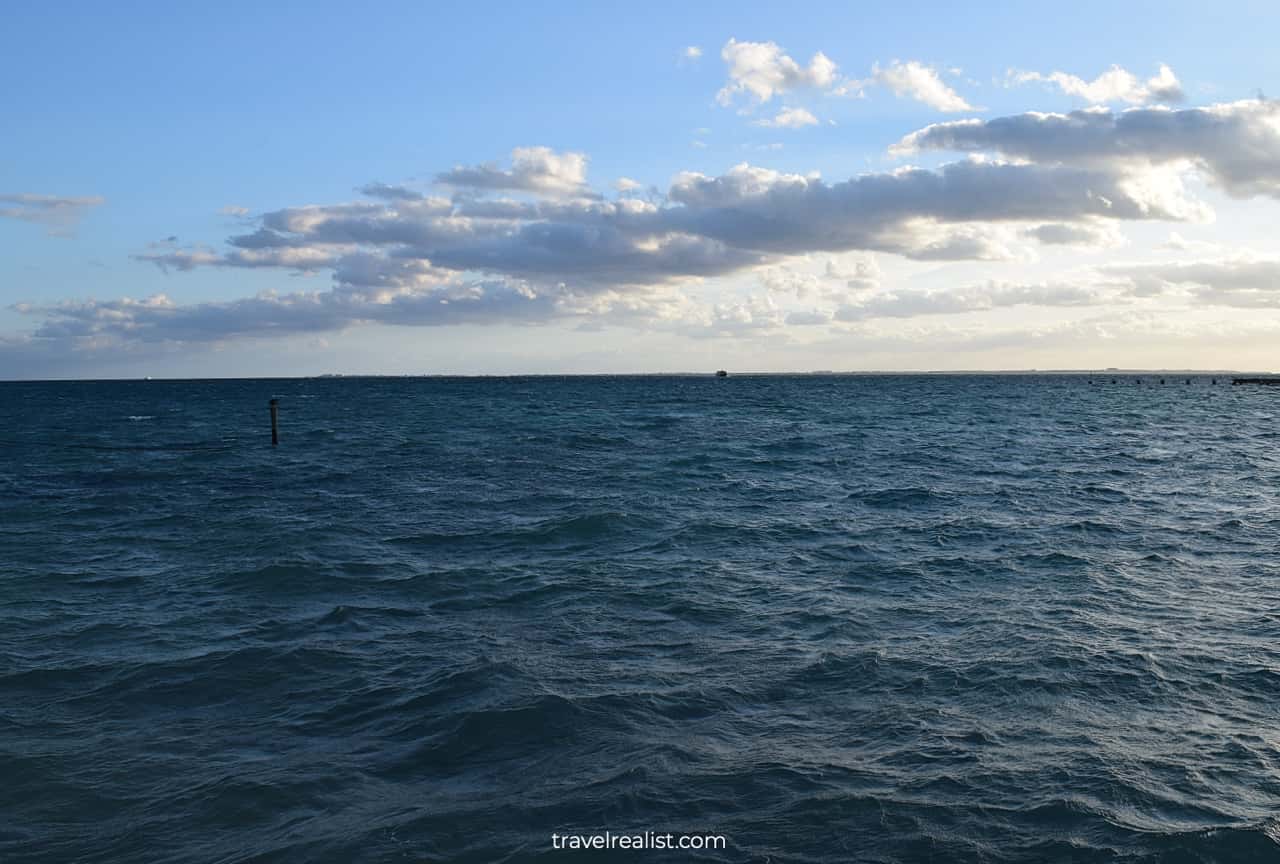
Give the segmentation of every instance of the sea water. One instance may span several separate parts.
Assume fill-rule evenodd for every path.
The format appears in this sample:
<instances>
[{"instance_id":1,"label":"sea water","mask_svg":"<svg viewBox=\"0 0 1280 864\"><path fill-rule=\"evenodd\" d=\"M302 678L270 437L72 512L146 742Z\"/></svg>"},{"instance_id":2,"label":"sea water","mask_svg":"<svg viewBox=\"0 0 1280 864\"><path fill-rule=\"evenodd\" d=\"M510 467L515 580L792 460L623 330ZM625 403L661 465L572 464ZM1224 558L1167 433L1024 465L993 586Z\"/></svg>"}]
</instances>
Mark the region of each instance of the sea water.
<instances>
[{"instance_id":1,"label":"sea water","mask_svg":"<svg viewBox=\"0 0 1280 864\"><path fill-rule=\"evenodd\" d=\"M786 862L1280 862L1280 390L1197 377L1021 376L734 376L727 377L377 378L0 384L0 862L426 862L678 860ZM645 834L723 838L704 851L565 850L563 838ZM280 400L280 446L271 447L268 399Z\"/></svg>"}]
</instances>

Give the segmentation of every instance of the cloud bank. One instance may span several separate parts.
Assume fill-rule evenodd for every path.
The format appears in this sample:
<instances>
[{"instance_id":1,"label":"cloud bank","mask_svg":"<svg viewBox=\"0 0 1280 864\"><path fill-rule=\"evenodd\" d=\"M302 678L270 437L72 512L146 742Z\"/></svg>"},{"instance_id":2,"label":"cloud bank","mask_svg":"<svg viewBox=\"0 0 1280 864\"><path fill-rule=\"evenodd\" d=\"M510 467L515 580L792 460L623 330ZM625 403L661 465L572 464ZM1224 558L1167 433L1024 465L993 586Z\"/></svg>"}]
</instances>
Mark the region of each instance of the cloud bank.
<instances>
[{"instance_id":1,"label":"cloud bank","mask_svg":"<svg viewBox=\"0 0 1280 864\"><path fill-rule=\"evenodd\" d=\"M359 187L359 200L278 209L253 217L237 214L248 228L219 247L159 241L134 256L175 274L203 267L327 274L331 283L317 290L184 305L163 297L17 306L38 322L21 344L76 350L334 331L362 322L425 326L467 323L617 323L727 333L1028 306L1085 306L1160 295L1237 308L1275 306L1277 265L1259 260L1209 264L1113 266L1088 278L1051 282L983 282L938 292L885 286L871 258L805 277L779 275L788 262L819 256L886 254L916 261L997 261L1015 258L1021 245L1108 247L1124 242L1116 226L1139 221L1194 222L1212 214L1184 188L1183 175L1196 172L1234 197L1280 197L1280 106L1261 100L1188 109L1144 108L1021 115L933 124L903 137L895 153L958 152L961 159L932 169L910 166L828 181L816 173L794 174L742 163L720 174L679 172L662 192L621 177L612 198L590 185L586 154L543 147L516 148L508 162L454 166L422 190L378 181ZM777 51L742 51L731 42L744 71L741 94L757 100L837 74L818 54L804 67ZM765 294L708 301L697 295L702 281L754 270L770 274ZM4 196L32 222L45 213L94 206L100 200Z\"/></svg>"},{"instance_id":2,"label":"cloud bank","mask_svg":"<svg viewBox=\"0 0 1280 864\"><path fill-rule=\"evenodd\" d=\"M1189 109L1145 108L1116 112L1104 109L1076 111L1068 114L1029 113L986 120L965 120L935 124L906 136L893 149L898 155L908 155L926 150L993 153L1012 159L1130 173L1159 166L1194 167L1210 181L1234 197L1266 196L1280 198L1280 101L1250 100Z\"/></svg>"}]
</instances>

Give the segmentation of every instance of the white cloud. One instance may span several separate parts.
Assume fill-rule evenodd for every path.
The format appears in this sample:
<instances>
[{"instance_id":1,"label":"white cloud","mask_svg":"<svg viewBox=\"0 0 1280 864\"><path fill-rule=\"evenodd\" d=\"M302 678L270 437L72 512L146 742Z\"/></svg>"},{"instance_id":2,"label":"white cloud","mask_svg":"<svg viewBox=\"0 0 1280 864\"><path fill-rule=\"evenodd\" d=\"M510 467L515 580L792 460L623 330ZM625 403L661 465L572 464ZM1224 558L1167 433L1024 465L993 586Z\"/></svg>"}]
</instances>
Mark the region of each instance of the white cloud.
<instances>
[{"instance_id":1,"label":"white cloud","mask_svg":"<svg viewBox=\"0 0 1280 864\"><path fill-rule=\"evenodd\" d=\"M1157 103L1181 102L1185 97L1181 84L1169 66L1161 64L1156 74L1144 82L1132 73L1118 65L1114 65L1091 81L1060 71L1045 74L1023 71L1012 71L1008 77L1008 84L1020 84L1042 82L1054 85L1064 93L1081 98L1093 104L1123 102L1134 105Z\"/></svg>"},{"instance_id":2,"label":"white cloud","mask_svg":"<svg viewBox=\"0 0 1280 864\"><path fill-rule=\"evenodd\" d=\"M914 99L943 112L954 112L975 110L971 105L943 81L935 69L917 61L895 61L883 68L877 64L872 67L872 79L877 83L887 87L898 97Z\"/></svg>"},{"instance_id":3,"label":"white cloud","mask_svg":"<svg viewBox=\"0 0 1280 864\"><path fill-rule=\"evenodd\" d=\"M614 188L620 193L625 193L635 191L643 188L643 184L629 177L620 177L614 184Z\"/></svg>"},{"instance_id":4,"label":"white cloud","mask_svg":"<svg viewBox=\"0 0 1280 864\"><path fill-rule=\"evenodd\" d=\"M504 189L554 195L581 195L588 191L586 185L587 155L577 152L556 152L546 146L515 148L511 155L512 167L507 171L490 164L475 166L460 166L436 176L439 183L460 188L485 189Z\"/></svg>"},{"instance_id":5,"label":"white cloud","mask_svg":"<svg viewBox=\"0 0 1280 864\"><path fill-rule=\"evenodd\" d=\"M850 290L859 292L878 288L881 282L881 271L874 256L860 256L853 258L828 258L825 265L824 274L825 278L842 282Z\"/></svg>"},{"instance_id":6,"label":"white cloud","mask_svg":"<svg viewBox=\"0 0 1280 864\"><path fill-rule=\"evenodd\" d=\"M785 108L772 118L757 121L757 125L776 128L788 128L795 129L818 124L818 119L808 110L801 108Z\"/></svg>"},{"instance_id":7,"label":"white cloud","mask_svg":"<svg viewBox=\"0 0 1280 864\"><path fill-rule=\"evenodd\" d=\"M886 87L899 97L913 99L944 112L977 110L944 81L934 67L918 61L894 61L886 66L873 64L870 77L863 79L844 78L839 74L837 64L821 52L815 53L807 66L802 66L773 42L740 42L730 38L720 53L728 68L728 83L717 93L717 101L723 106L730 106L738 96L745 97L750 105L764 104L776 97L805 87L838 96L865 96L867 88L878 86ZM787 109L807 119L802 125L817 121L810 113L801 109ZM771 121L762 121L760 125L779 125L780 114Z\"/></svg>"},{"instance_id":8,"label":"white cloud","mask_svg":"<svg viewBox=\"0 0 1280 864\"><path fill-rule=\"evenodd\" d=\"M729 82L716 94L720 105L730 105L738 95L744 95L757 103L764 103L779 95L801 88L829 89L838 80L837 65L821 52L815 53L807 66L802 66L789 56L774 42L739 42L731 37L722 49L721 55L728 67Z\"/></svg>"},{"instance_id":9,"label":"white cloud","mask_svg":"<svg viewBox=\"0 0 1280 864\"><path fill-rule=\"evenodd\" d=\"M695 61L701 58L703 51L701 47L692 45L684 48L681 54L681 58L686 61Z\"/></svg>"},{"instance_id":10,"label":"white cloud","mask_svg":"<svg viewBox=\"0 0 1280 864\"><path fill-rule=\"evenodd\" d=\"M780 295L802 299L812 299L824 291L823 281L813 273L801 272L785 265L765 267L758 271L758 277L763 288L771 295Z\"/></svg>"}]
</instances>

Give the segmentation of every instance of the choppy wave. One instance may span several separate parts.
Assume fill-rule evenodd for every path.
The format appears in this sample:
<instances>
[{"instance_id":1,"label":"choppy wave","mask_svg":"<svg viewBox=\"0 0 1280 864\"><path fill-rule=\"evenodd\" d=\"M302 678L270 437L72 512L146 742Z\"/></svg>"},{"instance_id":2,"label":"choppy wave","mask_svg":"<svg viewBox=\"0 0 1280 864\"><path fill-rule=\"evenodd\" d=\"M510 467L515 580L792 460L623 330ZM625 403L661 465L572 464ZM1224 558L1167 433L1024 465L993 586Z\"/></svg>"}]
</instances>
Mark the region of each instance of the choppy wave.
<instances>
[{"instance_id":1,"label":"choppy wave","mask_svg":"<svg viewBox=\"0 0 1280 864\"><path fill-rule=\"evenodd\" d=\"M7 862L335 862L563 860L550 835L655 832L723 834L729 848L695 855L628 854L650 860L809 862L1264 862L1280 861L1280 453L1272 446L1280 403L1266 388L1093 384L1079 377L736 377L715 378L377 379L0 385L0 860ZM270 447L266 402L281 399L281 446ZM219 441L218 450L172 448L182 441Z\"/></svg>"}]
</instances>

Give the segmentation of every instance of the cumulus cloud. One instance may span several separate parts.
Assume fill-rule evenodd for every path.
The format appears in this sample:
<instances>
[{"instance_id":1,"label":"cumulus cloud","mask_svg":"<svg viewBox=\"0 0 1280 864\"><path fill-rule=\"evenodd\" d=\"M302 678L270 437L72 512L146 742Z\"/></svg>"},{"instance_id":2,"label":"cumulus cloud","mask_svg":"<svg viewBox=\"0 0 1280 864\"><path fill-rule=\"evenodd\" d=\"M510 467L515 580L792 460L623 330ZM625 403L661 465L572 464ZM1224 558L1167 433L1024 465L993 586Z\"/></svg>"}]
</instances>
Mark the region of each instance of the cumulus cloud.
<instances>
[{"instance_id":1,"label":"cumulus cloud","mask_svg":"<svg viewBox=\"0 0 1280 864\"><path fill-rule=\"evenodd\" d=\"M438 182L455 188L481 190L509 190L556 196L570 196L590 194L586 183L587 155L576 152L557 152L547 147L538 146L513 149L511 156L511 169L503 169L495 165L460 166L436 176Z\"/></svg>"},{"instance_id":2,"label":"cumulus cloud","mask_svg":"<svg viewBox=\"0 0 1280 864\"><path fill-rule=\"evenodd\" d=\"M880 271L872 256L841 256L826 259L824 270L819 273L805 271L785 264L762 268L758 274L761 285L770 296L793 299L812 305L808 312L824 311L828 320L832 317L832 308L848 304L880 288Z\"/></svg>"},{"instance_id":3,"label":"cumulus cloud","mask_svg":"<svg viewBox=\"0 0 1280 864\"><path fill-rule=\"evenodd\" d=\"M1071 222L1093 219L1182 219L1181 205L1141 188L1129 188L1123 176L1085 168L962 160L935 170L909 168L827 184L819 176L787 174L742 163L719 177L687 172L674 178L663 205L630 197L612 201L590 198L533 200L421 198L290 208L264 214L256 231L230 238L228 251L219 255L205 248L157 248L138 257L181 270L200 265L239 267L274 266L305 270L328 267L358 249L389 258L422 260L444 270L539 281L589 290L719 275L768 262L772 258L811 252L884 251L924 260L1007 259L1007 234L983 222Z\"/></svg>"},{"instance_id":4,"label":"cumulus cloud","mask_svg":"<svg viewBox=\"0 0 1280 864\"><path fill-rule=\"evenodd\" d=\"M687 280L727 274L814 252L889 252L920 260L998 260L1010 257L1009 242L1018 224L1067 225L1117 219L1178 218L1179 213L1126 188L1123 177L1086 168L967 160L932 170L911 168L828 183L817 175L788 174L743 164L715 177L687 171L674 179L662 204L628 197L610 201L595 197L512 199L496 197L447 198L390 194L381 186L364 188L375 200L282 209L260 215L255 231L231 237L224 251L163 241L135 257L167 269L220 268L278 268L298 272L330 271L335 285L329 291L187 307L95 304L41 309L39 313L60 325L39 331L43 336L140 338L151 331L171 339L222 338L266 332L303 332L357 322L446 323L483 318L537 320L566 315L638 316L692 310L668 299ZM782 325L791 311L758 299L700 312L702 325L718 331L742 331ZM834 303L879 284L873 259L831 261L825 277L846 285L809 290L794 284L794 295ZM962 301L967 308L1000 303L1010 295L988 293ZM858 313L886 315L899 307L882 305ZM256 313L272 323L252 328L245 320ZM200 318L212 319L207 330L197 325Z\"/></svg>"},{"instance_id":5,"label":"cumulus cloud","mask_svg":"<svg viewBox=\"0 0 1280 864\"><path fill-rule=\"evenodd\" d=\"M925 261L1002 260L1017 256L1022 242L1095 246L1122 240L1115 227L1128 220L1197 220L1206 212L1181 186L1181 173L1195 167L1234 195L1280 195L1280 133L1275 104L1258 101L1187 110L1152 109L1021 115L993 120L935 124L905 138L901 149L958 150L973 155L937 168L907 167L835 180L741 164L719 174L679 173L663 193L605 198L586 186L586 156L537 148L517 148L509 167L458 168L438 178L450 195L379 183L363 186L360 200L263 212L221 247L162 241L135 256L167 270L270 268L292 273L326 273L333 283L325 290L185 307L166 300L93 302L23 308L43 321L35 338L73 340L206 340L338 328L360 321L428 324L491 320L543 321L571 315L596 320L686 320L720 332L747 332L802 321L898 317L924 309L970 311L1014 305L1066 306L1095 301L1103 295L1086 285L985 283L944 293L885 292L873 252ZM1264 305L1273 292L1264 264L1231 264L1254 288L1201 269L1106 273L1131 294L1192 292L1204 302ZM762 296L699 306L688 299L699 280L761 268ZM797 273L787 263L817 256L828 259L822 274ZM623 177L618 191L635 191L636 183Z\"/></svg>"},{"instance_id":6,"label":"cumulus cloud","mask_svg":"<svg viewBox=\"0 0 1280 864\"><path fill-rule=\"evenodd\" d=\"M841 281L852 291L867 291L878 287L881 279L881 272L877 262L873 256L860 256L851 260L847 258L828 258L825 264L824 274L827 279Z\"/></svg>"},{"instance_id":7,"label":"cumulus cloud","mask_svg":"<svg viewBox=\"0 0 1280 864\"><path fill-rule=\"evenodd\" d=\"M886 65L873 64L869 77L860 79L844 77L839 73L837 64L821 52L815 53L806 67L789 56L774 42L741 42L730 38L720 53L727 67L728 81L717 94L718 103L728 107L741 97L748 104L746 110L797 90L808 89L838 96L864 96L869 88L885 87L899 97L913 99L942 112L953 112L977 110L944 81L935 67L916 60L895 60ZM816 118L805 109L786 109L770 120L759 121L759 125L796 127L816 123Z\"/></svg>"},{"instance_id":8,"label":"cumulus cloud","mask_svg":"<svg viewBox=\"0 0 1280 864\"><path fill-rule=\"evenodd\" d=\"M903 62L895 60L887 66L874 65L872 71L872 81L889 88L899 98L910 98L943 112L955 112L976 110L969 103L944 82L935 68L916 61Z\"/></svg>"},{"instance_id":9,"label":"cumulus cloud","mask_svg":"<svg viewBox=\"0 0 1280 864\"><path fill-rule=\"evenodd\" d=\"M681 59L688 62L696 61L701 58L703 51L701 47L692 45L684 48L681 53Z\"/></svg>"},{"instance_id":10,"label":"cumulus cloud","mask_svg":"<svg viewBox=\"0 0 1280 864\"><path fill-rule=\"evenodd\" d=\"M1046 74L1023 71L1011 72L1008 79L1010 84L1042 82L1055 86L1064 93L1081 98L1093 104L1123 102L1133 105L1182 102L1185 97L1181 84L1169 66L1161 64L1156 75L1144 81L1120 66L1114 65L1091 81L1059 71Z\"/></svg>"},{"instance_id":11,"label":"cumulus cloud","mask_svg":"<svg viewBox=\"0 0 1280 864\"><path fill-rule=\"evenodd\" d=\"M98 196L64 197L26 193L0 193L0 218L8 218L46 226L49 234L55 236L70 236L88 209L102 205L106 200Z\"/></svg>"},{"instance_id":12,"label":"cumulus cloud","mask_svg":"<svg viewBox=\"0 0 1280 864\"><path fill-rule=\"evenodd\" d=\"M776 128L790 128L794 129L817 124L818 120L811 112L802 108L785 108L772 118L757 121L757 125Z\"/></svg>"},{"instance_id":13,"label":"cumulus cloud","mask_svg":"<svg viewBox=\"0 0 1280 864\"><path fill-rule=\"evenodd\" d=\"M966 120L934 124L904 137L892 150L900 156L922 150L947 150L963 152L992 152L1014 159L1132 171L1134 166L1168 166L1193 165L1228 194L1238 197L1264 195L1280 198L1280 101L1252 100L1189 109L1143 108L1115 112L1099 108L1062 114L1030 113L987 120Z\"/></svg>"},{"instance_id":14,"label":"cumulus cloud","mask_svg":"<svg viewBox=\"0 0 1280 864\"><path fill-rule=\"evenodd\" d=\"M775 42L740 42L731 37L721 50L721 56L728 68L728 81L716 96L720 105L730 105L739 95L757 103L766 103L778 95L802 88L829 89L837 82L837 65L821 52L816 52L805 67L787 55Z\"/></svg>"}]
</instances>

